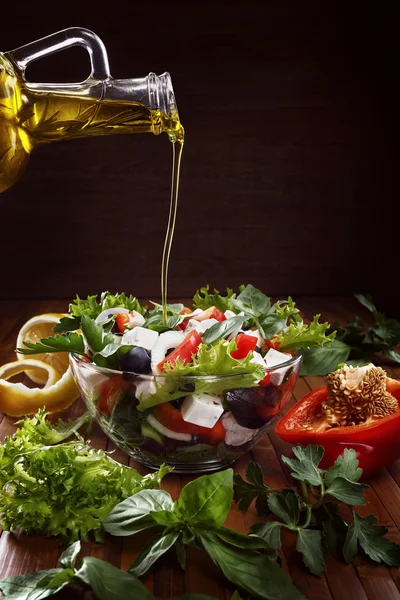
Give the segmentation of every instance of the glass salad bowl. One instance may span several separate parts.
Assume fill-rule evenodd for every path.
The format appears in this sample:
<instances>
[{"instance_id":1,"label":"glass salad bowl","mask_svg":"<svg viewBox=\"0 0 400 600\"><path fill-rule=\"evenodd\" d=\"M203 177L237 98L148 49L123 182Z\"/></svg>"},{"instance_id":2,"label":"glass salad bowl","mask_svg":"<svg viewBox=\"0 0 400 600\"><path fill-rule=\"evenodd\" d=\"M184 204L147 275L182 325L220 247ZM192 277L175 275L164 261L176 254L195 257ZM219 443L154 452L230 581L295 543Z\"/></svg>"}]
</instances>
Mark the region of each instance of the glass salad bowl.
<instances>
[{"instance_id":1,"label":"glass salad bowl","mask_svg":"<svg viewBox=\"0 0 400 600\"><path fill-rule=\"evenodd\" d=\"M284 363L265 369L265 378L256 384L245 372L226 375L201 376L145 375L99 367L76 354L70 354L70 361L74 377L86 406L101 428L114 443L133 458L150 468L158 469L162 463L167 463L179 473L203 473L226 467L251 448L274 426L290 398L301 367L302 356L289 357Z\"/></svg>"}]
</instances>

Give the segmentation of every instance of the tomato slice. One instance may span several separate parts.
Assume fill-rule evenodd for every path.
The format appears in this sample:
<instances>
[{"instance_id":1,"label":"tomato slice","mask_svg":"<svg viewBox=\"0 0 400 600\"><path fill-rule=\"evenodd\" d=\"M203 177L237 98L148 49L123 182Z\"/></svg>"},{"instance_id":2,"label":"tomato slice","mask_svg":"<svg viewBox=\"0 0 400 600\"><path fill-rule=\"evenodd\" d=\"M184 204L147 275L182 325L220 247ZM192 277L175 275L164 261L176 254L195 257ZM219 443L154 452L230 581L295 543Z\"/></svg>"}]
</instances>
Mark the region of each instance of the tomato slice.
<instances>
[{"instance_id":1,"label":"tomato slice","mask_svg":"<svg viewBox=\"0 0 400 600\"><path fill-rule=\"evenodd\" d=\"M221 322L225 320L226 320L226 315L215 306L213 306L196 315L193 318L198 321L202 321L204 320L213 318Z\"/></svg>"},{"instance_id":2,"label":"tomato slice","mask_svg":"<svg viewBox=\"0 0 400 600\"><path fill-rule=\"evenodd\" d=\"M125 330L125 326L130 320L130 318L128 314L124 313L120 313L116 316L115 320L117 327L120 332L124 332Z\"/></svg>"},{"instance_id":3,"label":"tomato slice","mask_svg":"<svg viewBox=\"0 0 400 600\"><path fill-rule=\"evenodd\" d=\"M188 323L189 319L184 319L181 323L177 325L177 329L180 330L186 330ZM180 315L187 315L192 313L193 312L190 308L186 307L185 307L180 311Z\"/></svg>"},{"instance_id":4,"label":"tomato slice","mask_svg":"<svg viewBox=\"0 0 400 600\"><path fill-rule=\"evenodd\" d=\"M186 364L192 361L193 355L197 353L198 348L202 341L201 337L197 331L194 330L187 334L181 343L167 356L158 364L158 368L162 371L165 371L165 364L167 363L172 366L175 364L177 360Z\"/></svg>"},{"instance_id":5,"label":"tomato slice","mask_svg":"<svg viewBox=\"0 0 400 600\"><path fill-rule=\"evenodd\" d=\"M245 358L250 353L248 352L254 351L258 341L257 337L246 334L240 334L236 336L235 341L237 349L231 352L232 357L239 360Z\"/></svg>"},{"instance_id":6,"label":"tomato slice","mask_svg":"<svg viewBox=\"0 0 400 600\"><path fill-rule=\"evenodd\" d=\"M97 410L102 414L107 417L110 415L115 405L130 385L130 381L125 380L121 375L117 375L104 382L101 387L97 406Z\"/></svg>"},{"instance_id":7,"label":"tomato slice","mask_svg":"<svg viewBox=\"0 0 400 600\"><path fill-rule=\"evenodd\" d=\"M184 420L180 411L170 404L168 403L157 405L153 412L154 417L163 425L169 429L177 433L186 433L195 436L199 436L207 438L207 443L214 446L224 440L225 436L225 429L220 421L217 421L213 428L208 428L189 423Z\"/></svg>"},{"instance_id":8,"label":"tomato slice","mask_svg":"<svg viewBox=\"0 0 400 600\"><path fill-rule=\"evenodd\" d=\"M327 469L346 448L353 448L356 452L364 477L388 465L395 460L400 457L400 439L399 435L400 421L400 409L393 414L369 423L351 426L341 426L324 430L319 427L323 422L321 415L321 405L327 398L327 389L325 385L312 391L305 396L283 416L276 426L276 432L282 439L293 444L317 444L324 447L325 454L320 466ZM387 390L400 401L400 382L387 378Z\"/></svg>"},{"instance_id":9,"label":"tomato slice","mask_svg":"<svg viewBox=\"0 0 400 600\"><path fill-rule=\"evenodd\" d=\"M275 338L277 337L276 335L274 336L265 342L268 348L278 350L280 345L280 342Z\"/></svg>"}]
</instances>

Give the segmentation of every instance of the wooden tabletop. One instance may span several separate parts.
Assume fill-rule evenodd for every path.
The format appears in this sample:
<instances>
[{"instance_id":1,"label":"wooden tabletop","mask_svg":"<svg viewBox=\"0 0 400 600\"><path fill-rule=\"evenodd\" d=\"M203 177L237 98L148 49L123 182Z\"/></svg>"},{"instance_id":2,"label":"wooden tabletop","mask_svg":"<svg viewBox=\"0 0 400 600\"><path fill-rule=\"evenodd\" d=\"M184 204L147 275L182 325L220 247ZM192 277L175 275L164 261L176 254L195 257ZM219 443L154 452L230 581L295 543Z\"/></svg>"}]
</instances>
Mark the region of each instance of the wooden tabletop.
<instances>
[{"instance_id":1,"label":"wooden tabletop","mask_svg":"<svg viewBox=\"0 0 400 600\"><path fill-rule=\"evenodd\" d=\"M295 539L288 530L283 530L283 566L290 574L295 584L308 600L389 600L400 599L400 570L374 564L359 555L352 564L347 565L337 556L326 557L325 574L321 579L308 573L295 549ZM206 593L220 600L229 599L232 589L204 553L189 548L186 572L180 570L172 553L160 559L142 581L157 597L166 598L188 592ZM0 578L54 567L62 550L57 539L23 535L18 537L0 530ZM366 490L367 506L357 508L362 516L373 512L389 531L389 537L400 543L400 460L388 467L368 479L370 489ZM15 359L14 349L18 331L25 321L33 315L48 312L64 312L67 308L67 301L0 301L0 365ZM234 471L243 475L249 460L253 459L261 464L268 484L274 487L283 487L290 483L288 470L280 459L282 453L290 456L291 446L281 441L272 430L252 452L248 453L235 463ZM303 297L296 299L307 318L321 312L323 319L344 321L356 314L367 316L362 307L351 297ZM130 565L145 539L140 534L131 539L107 538L105 544L83 543L83 554L99 557L125 570ZM116 451L112 456L124 464L128 464L143 473L148 471L115 447L96 425L89 436L93 447ZM226 525L242 532L247 532L257 517L253 507L244 515L233 504ZM299 380L288 408L310 390L323 384L322 377L306 377ZM170 474L165 478L163 487L177 500L182 487L192 478L186 475ZM15 430L14 419L0 415L0 441ZM82 403L78 401L68 410L68 415L75 416L83 411ZM387 373L400 379L400 367L389 367ZM79 598L69 591L63 598Z\"/></svg>"}]
</instances>

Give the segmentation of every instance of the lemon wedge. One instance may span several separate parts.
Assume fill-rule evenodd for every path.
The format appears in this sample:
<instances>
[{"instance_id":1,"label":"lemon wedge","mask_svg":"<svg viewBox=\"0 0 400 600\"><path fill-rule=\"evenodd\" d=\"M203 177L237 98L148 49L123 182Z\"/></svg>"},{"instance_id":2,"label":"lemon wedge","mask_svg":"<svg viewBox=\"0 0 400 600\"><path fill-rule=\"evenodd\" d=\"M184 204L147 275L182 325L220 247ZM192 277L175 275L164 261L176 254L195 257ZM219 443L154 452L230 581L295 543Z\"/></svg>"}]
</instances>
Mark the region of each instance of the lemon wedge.
<instances>
[{"instance_id":1,"label":"lemon wedge","mask_svg":"<svg viewBox=\"0 0 400 600\"><path fill-rule=\"evenodd\" d=\"M0 411L11 416L21 416L36 413L38 409L44 407L51 412L63 410L72 404L79 396L79 392L72 375L70 366L62 376L53 366L37 359L24 358L21 360L9 363L0 367ZM7 381L13 376L31 369L40 372L41 378L46 380L43 388L29 388L23 384Z\"/></svg>"},{"instance_id":2,"label":"lemon wedge","mask_svg":"<svg viewBox=\"0 0 400 600\"><path fill-rule=\"evenodd\" d=\"M57 322L63 317L69 315L53 313L49 313L35 316L26 322L20 330L17 339L17 348L24 348L23 342L38 343L42 338L51 337L57 334L52 329ZM29 356L52 366L61 375L67 371L69 364L68 353L42 353ZM35 383L43 385L47 381L46 373L41 369L30 369L25 371L29 378ZM17 353L18 360L21 361L25 360L25 355Z\"/></svg>"}]
</instances>

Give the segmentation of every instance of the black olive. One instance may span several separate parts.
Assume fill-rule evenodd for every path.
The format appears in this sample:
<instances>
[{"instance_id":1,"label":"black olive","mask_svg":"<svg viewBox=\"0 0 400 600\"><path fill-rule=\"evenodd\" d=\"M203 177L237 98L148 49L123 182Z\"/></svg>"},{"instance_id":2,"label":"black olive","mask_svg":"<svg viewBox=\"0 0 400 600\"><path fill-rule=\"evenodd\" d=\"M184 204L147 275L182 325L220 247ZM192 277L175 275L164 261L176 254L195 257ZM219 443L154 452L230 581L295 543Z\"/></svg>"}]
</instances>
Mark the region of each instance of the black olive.
<instances>
[{"instance_id":1,"label":"black olive","mask_svg":"<svg viewBox=\"0 0 400 600\"><path fill-rule=\"evenodd\" d=\"M168 349L167 350L165 356L166 357L170 355L175 349L176 348L170 348Z\"/></svg>"},{"instance_id":2,"label":"black olive","mask_svg":"<svg viewBox=\"0 0 400 600\"><path fill-rule=\"evenodd\" d=\"M254 350L254 352L256 352L260 354L261 355L262 353L261 348L258 346L256 346Z\"/></svg>"},{"instance_id":3,"label":"black olive","mask_svg":"<svg viewBox=\"0 0 400 600\"><path fill-rule=\"evenodd\" d=\"M251 388L243 388L230 390L225 393L225 399L235 419L240 426L251 429L258 429L271 420L279 411L279 407L282 395L281 389L273 385L268 385Z\"/></svg>"},{"instance_id":4,"label":"black olive","mask_svg":"<svg viewBox=\"0 0 400 600\"><path fill-rule=\"evenodd\" d=\"M148 374L151 369L151 360L148 351L141 347L136 347L128 351L120 361L120 370L125 371L142 374Z\"/></svg>"},{"instance_id":5,"label":"black olive","mask_svg":"<svg viewBox=\"0 0 400 600\"><path fill-rule=\"evenodd\" d=\"M185 398L183 396L182 398L176 399L169 402L174 408L179 409L180 409Z\"/></svg>"}]
</instances>

